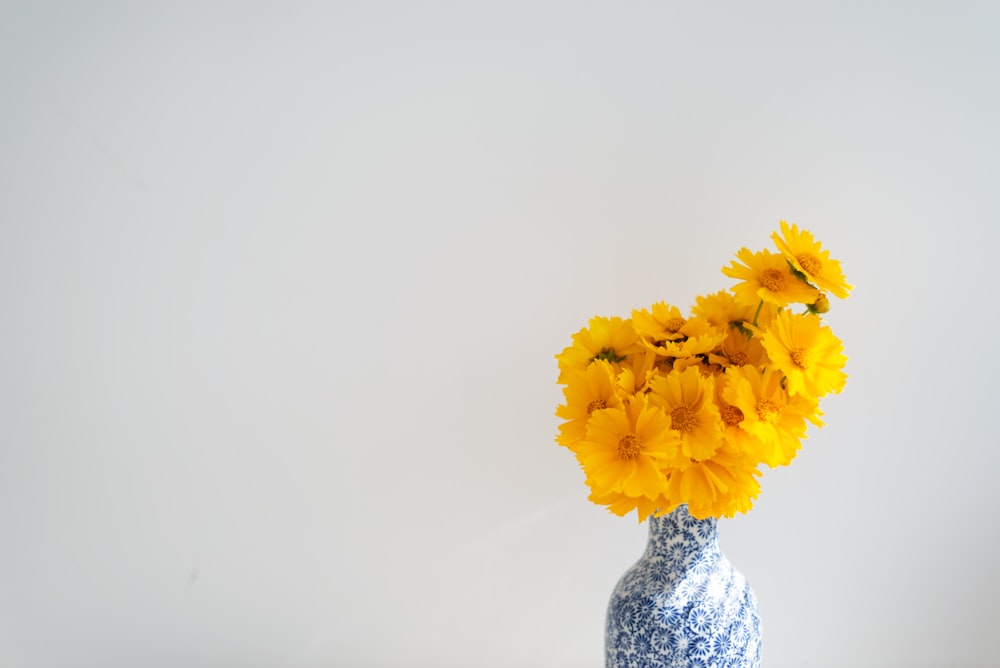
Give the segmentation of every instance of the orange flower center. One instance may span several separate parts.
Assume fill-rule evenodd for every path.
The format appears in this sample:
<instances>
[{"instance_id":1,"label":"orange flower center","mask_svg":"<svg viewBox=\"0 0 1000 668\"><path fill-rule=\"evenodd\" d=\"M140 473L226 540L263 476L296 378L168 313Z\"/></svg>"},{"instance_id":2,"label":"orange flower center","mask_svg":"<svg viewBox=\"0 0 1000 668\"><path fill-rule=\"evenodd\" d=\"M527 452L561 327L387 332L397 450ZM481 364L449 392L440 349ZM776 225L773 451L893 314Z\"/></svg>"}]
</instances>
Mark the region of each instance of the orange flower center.
<instances>
[{"instance_id":1,"label":"orange flower center","mask_svg":"<svg viewBox=\"0 0 1000 668\"><path fill-rule=\"evenodd\" d=\"M619 441L617 447L617 453L619 458L623 460L627 460L635 458L640 452L641 442L638 436L631 434L625 434Z\"/></svg>"},{"instance_id":2,"label":"orange flower center","mask_svg":"<svg viewBox=\"0 0 1000 668\"><path fill-rule=\"evenodd\" d=\"M758 401L757 408L758 418L763 422L772 423L778 420L779 414L779 408L776 403L769 399L762 399Z\"/></svg>"},{"instance_id":3,"label":"orange flower center","mask_svg":"<svg viewBox=\"0 0 1000 668\"><path fill-rule=\"evenodd\" d=\"M807 348L803 348L799 347L790 351L790 355L794 363L801 369L806 369L810 366L812 359L811 351Z\"/></svg>"},{"instance_id":4,"label":"orange flower center","mask_svg":"<svg viewBox=\"0 0 1000 668\"><path fill-rule=\"evenodd\" d=\"M693 430L697 423L695 411L686 406L681 406L671 410L671 424L672 428L679 431L686 432Z\"/></svg>"},{"instance_id":5,"label":"orange flower center","mask_svg":"<svg viewBox=\"0 0 1000 668\"><path fill-rule=\"evenodd\" d=\"M822 268L822 263L818 257L811 253L807 252L799 255L795 258L800 266L810 277L814 277L820 273Z\"/></svg>"},{"instance_id":6,"label":"orange flower center","mask_svg":"<svg viewBox=\"0 0 1000 668\"><path fill-rule=\"evenodd\" d=\"M742 366L746 365L749 361L748 355L742 351L735 351L730 357L730 363L735 366Z\"/></svg>"},{"instance_id":7,"label":"orange flower center","mask_svg":"<svg viewBox=\"0 0 1000 668\"><path fill-rule=\"evenodd\" d=\"M766 289L772 292L778 292L783 289L785 282L785 274L778 269L768 268L763 271L759 277L759 283Z\"/></svg>"},{"instance_id":8,"label":"orange flower center","mask_svg":"<svg viewBox=\"0 0 1000 668\"><path fill-rule=\"evenodd\" d=\"M606 401L600 398L594 400L589 403L586 409L588 416L596 410L603 409L607 407Z\"/></svg>"},{"instance_id":9,"label":"orange flower center","mask_svg":"<svg viewBox=\"0 0 1000 668\"><path fill-rule=\"evenodd\" d=\"M674 333L678 332L684 325L686 322L684 318L677 317L668 319L664 325L664 327L667 332Z\"/></svg>"},{"instance_id":10,"label":"orange flower center","mask_svg":"<svg viewBox=\"0 0 1000 668\"><path fill-rule=\"evenodd\" d=\"M727 426L736 426L743 421L745 417L741 409L736 406L725 404L721 406L721 415L724 422Z\"/></svg>"}]
</instances>

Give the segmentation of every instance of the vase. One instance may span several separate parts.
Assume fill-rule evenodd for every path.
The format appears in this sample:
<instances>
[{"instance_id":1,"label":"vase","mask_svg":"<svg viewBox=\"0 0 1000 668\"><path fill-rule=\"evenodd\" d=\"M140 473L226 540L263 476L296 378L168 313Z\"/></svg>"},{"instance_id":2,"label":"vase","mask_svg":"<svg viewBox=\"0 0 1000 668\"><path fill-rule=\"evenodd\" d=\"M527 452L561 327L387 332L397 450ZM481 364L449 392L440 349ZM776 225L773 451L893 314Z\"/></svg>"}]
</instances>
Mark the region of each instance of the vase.
<instances>
[{"instance_id":1,"label":"vase","mask_svg":"<svg viewBox=\"0 0 1000 668\"><path fill-rule=\"evenodd\" d=\"M760 668L761 627L756 597L745 579L720 551L716 518L696 519L690 515L685 504L665 516L649 518L649 539L644 555L620 579L612 595L606 615L606 668Z\"/></svg>"}]
</instances>

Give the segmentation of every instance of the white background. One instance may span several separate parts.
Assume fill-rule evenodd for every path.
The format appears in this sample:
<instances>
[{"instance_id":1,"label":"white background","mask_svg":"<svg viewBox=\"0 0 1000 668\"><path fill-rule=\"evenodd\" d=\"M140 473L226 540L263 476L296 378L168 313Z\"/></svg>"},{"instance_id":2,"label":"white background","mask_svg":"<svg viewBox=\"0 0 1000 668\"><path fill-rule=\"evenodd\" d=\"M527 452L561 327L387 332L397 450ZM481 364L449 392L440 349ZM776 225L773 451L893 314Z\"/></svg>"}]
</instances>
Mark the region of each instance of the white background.
<instances>
[{"instance_id":1,"label":"white background","mask_svg":"<svg viewBox=\"0 0 1000 668\"><path fill-rule=\"evenodd\" d=\"M720 524L724 551L752 582L762 605L765 667L998 666L998 518L998 177L1000 169L1000 8L996 3L239 3L22 3L0 9L0 667L597 667L603 665L603 619L609 591L645 544L645 527L592 506L573 456L555 445L555 355L592 314L623 315L661 299L681 306L732 283L719 272L741 246L763 249L781 217L811 229L842 263L856 292L827 316L850 356L848 388L825 401L827 429L814 431L792 467L768 473L755 510Z\"/></svg>"}]
</instances>

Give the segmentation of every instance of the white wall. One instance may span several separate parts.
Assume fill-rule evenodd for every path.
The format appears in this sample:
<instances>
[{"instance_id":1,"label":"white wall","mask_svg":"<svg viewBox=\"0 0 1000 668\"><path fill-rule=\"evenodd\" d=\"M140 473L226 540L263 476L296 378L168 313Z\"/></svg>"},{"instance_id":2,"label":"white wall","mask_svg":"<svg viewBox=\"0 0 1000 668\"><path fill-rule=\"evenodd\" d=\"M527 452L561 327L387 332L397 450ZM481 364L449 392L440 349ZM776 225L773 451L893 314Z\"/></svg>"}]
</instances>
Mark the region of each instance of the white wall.
<instances>
[{"instance_id":1,"label":"white wall","mask_svg":"<svg viewBox=\"0 0 1000 668\"><path fill-rule=\"evenodd\" d=\"M856 292L828 316L850 355L847 390L824 403L828 428L814 433L793 467L769 473L755 511L722 524L723 548L754 584L764 615L766 667L998 666L997 380L998 178L1000 171L1000 7L995 3L251 3L6 3L0 19L0 666L20 667L602 666L603 610L615 581L641 552L646 530L590 504L571 454L555 445L555 355L592 314L623 314L661 299L682 305L731 283L719 271L742 245L761 248L781 217L811 228L842 262Z\"/></svg>"}]
</instances>

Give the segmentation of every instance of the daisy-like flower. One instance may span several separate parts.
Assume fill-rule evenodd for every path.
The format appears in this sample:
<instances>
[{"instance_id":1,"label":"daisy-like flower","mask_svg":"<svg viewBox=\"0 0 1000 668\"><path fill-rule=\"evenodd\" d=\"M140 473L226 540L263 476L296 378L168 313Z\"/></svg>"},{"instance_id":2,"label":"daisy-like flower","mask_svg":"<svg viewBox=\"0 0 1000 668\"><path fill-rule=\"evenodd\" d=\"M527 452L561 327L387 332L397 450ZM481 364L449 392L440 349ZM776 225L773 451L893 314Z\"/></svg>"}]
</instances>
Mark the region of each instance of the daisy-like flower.
<instances>
[{"instance_id":1,"label":"daisy-like flower","mask_svg":"<svg viewBox=\"0 0 1000 668\"><path fill-rule=\"evenodd\" d=\"M725 374L715 380L715 400L720 412L723 425L723 436L726 442L730 444L740 452L746 454L752 458L756 457L762 446L757 436L752 434L741 426L745 419L742 409L726 400L724 391L732 382L731 374Z\"/></svg>"},{"instance_id":2,"label":"daisy-like flower","mask_svg":"<svg viewBox=\"0 0 1000 668\"><path fill-rule=\"evenodd\" d=\"M728 443L719 448L711 459L693 463L684 469L671 471L667 484L666 497L682 499L688 506L690 514L697 519L726 516L731 517L737 512L746 512L752 505L752 501L759 493L760 487L756 477L760 475L753 462Z\"/></svg>"},{"instance_id":3,"label":"daisy-like flower","mask_svg":"<svg viewBox=\"0 0 1000 668\"><path fill-rule=\"evenodd\" d=\"M763 333L761 341L774 365L787 376L787 390L793 394L801 394L811 398L819 398L832 392L839 393L845 385L847 376L842 370L847 360L843 352L843 345L829 327L822 325L819 316L808 314L795 314L785 311L777 315L769 328Z\"/></svg>"},{"instance_id":4,"label":"daisy-like flower","mask_svg":"<svg viewBox=\"0 0 1000 668\"><path fill-rule=\"evenodd\" d=\"M632 311L632 324L639 336L647 340L656 342L677 340L686 336L680 332L687 320L683 317L679 308L661 301L652 305L651 310L637 309Z\"/></svg>"},{"instance_id":5,"label":"daisy-like flower","mask_svg":"<svg viewBox=\"0 0 1000 668\"><path fill-rule=\"evenodd\" d=\"M582 372L576 372L570 377L568 385L562 389L567 402L557 408L556 415L566 421L559 426L559 434L556 441L574 450L574 444L585 436L587 422L594 411L606 408L621 408L621 400L616 393L616 380L614 370L609 362L602 360L596 360Z\"/></svg>"},{"instance_id":6,"label":"daisy-like flower","mask_svg":"<svg viewBox=\"0 0 1000 668\"><path fill-rule=\"evenodd\" d=\"M590 319L587 326L572 336L572 345L566 348L556 357L559 364L560 374L557 382L564 384L572 372L585 370L593 360L598 359L611 362L617 372L620 363L628 359L630 355L643 352L644 348L630 321L617 317L603 317L597 316Z\"/></svg>"},{"instance_id":7,"label":"daisy-like flower","mask_svg":"<svg viewBox=\"0 0 1000 668\"><path fill-rule=\"evenodd\" d=\"M819 292L792 272L784 256L765 250L754 253L743 247L736 255L741 264L734 260L730 266L722 269L725 275L742 281L732 287L737 302L756 307L761 300L782 307L793 303L812 304L818 298Z\"/></svg>"},{"instance_id":8,"label":"daisy-like flower","mask_svg":"<svg viewBox=\"0 0 1000 668\"><path fill-rule=\"evenodd\" d=\"M645 349L640 353L636 353L628 356L621 364L621 371L618 376L617 383L619 390L627 396L643 391L648 384L659 372L656 367L657 357L653 351Z\"/></svg>"},{"instance_id":9,"label":"daisy-like flower","mask_svg":"<svg viewBox=\"0 0 1000 668\"><path fill-rule=\"evenodd\" d=\"M800 439L806 438L806 419L820 426L818 403L800 395L790 395L782 386L782 373L772 366L762 372L754 367L746 366L727 370L727 384L723 391L724 400L739 410L744 418L738 425L757 438L759 445L759 460L771 467L790 464L800 448Z\"/></svg>"},{"instance_id":10,"label":"daisy-like flower","mask_svg":"<svg viewBox=\"0 0 1000 668\"><path fill-rule=\"evenodd\" d=\"M674 371L665 376L658 377L651 383L650 401L655 405L660 406L669 418L669 431L678 446L678 456L671 460L670 464L678 468L685 468L691 460L709 459L722 443L722 424L719 411L714 401L714 381L711 376L705 377L696 366L681 371Z\"/></svg>"},{"instance_id":11,"label":"daisy-like flower","mask_svg":"<svg viewBox=\"0 0 1000 668\"><path fill-rule=\"evenodd\" d=\"M762 345L759 337L753 337L740 330L732 329L727 335L717 350L708 356L709 362L725 366L743 366L747 364L758 366L765 366L768 361L767 355Z\"/></svg>"},{"instance_id":12,"label":"daisy-like flower","mask_svg":"<svg viewBox=\"0 0 1000 668\"><path fill-rule=\"evenodd\" d=\"M682 358L705 354L717 347L726 336L726 329L714 327L706 320L702 318L692 318L685 321L679 330L680 338L664 340L649 339L643 336L640 340L645 346L659 355L670 358Z\"/></svg>"},{"instance_id":13,"label":"daisy-like flower","mask_svg":"<svg viewBox=\"0 0 1000 668\"><path fill-rule=\"evenodd\" d=\"M790 225L784 221L780 221L781 235L777 232L772 233L772 238L778 249L788 261L812 283L822 290L829 292L840 298L846 298L854 287L847 283L838 260L831 259L829 251L823 250L820 243L814 239L813 234L805 229L801 230L794 224Z\"/></svg>"},{"instance_id":14,"label":"daisy-like flower","mask_svg":"<svg viewBox=\"0 0 1000 668\"><path fill-rule=\"evenodd\" d=\"M676 445L670 435L669 420L662 410L648 403L644 394L627 398L622 408L608 408L594 412L589 419L585 437L577 444L576 453L593 493L600 497L615 493L623 493L631 497L645 496L655 499L662 491L665 481L659 469L661 462L673 456Z\"/></svg>"},{"instance_id":15,"label":"daisy-like flower","mask_svg":"<svg viewBox=\"0 0 1000 668\"><path fill-rule=\"evenodd\" d=\"M692 316L706 320L714 327L722 329L752 323L756 313L758 326L766 326L777 310L770 304L764 304L758 314L756 310L758 301L751 305L738 302L730 291L719 291L709 295L697 296L695 305L692 309Z\"/></svg>"}]
</instances>

